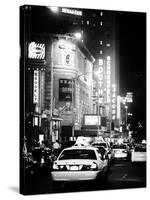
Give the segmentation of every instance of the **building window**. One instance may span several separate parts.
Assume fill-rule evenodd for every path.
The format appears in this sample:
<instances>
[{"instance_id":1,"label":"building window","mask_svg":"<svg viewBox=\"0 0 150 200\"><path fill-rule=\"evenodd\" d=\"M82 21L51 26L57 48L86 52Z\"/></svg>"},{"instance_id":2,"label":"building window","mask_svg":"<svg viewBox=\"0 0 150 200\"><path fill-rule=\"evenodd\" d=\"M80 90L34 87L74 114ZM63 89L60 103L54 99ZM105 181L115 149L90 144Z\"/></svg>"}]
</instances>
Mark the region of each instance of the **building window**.
<instances>
[{"instance_id":1,"label":"building window","mask_svg":"<svg viewBox=\"0 0 150 200\"><path fill-rule=\"evenodd\" d=\"M112 45L110 43L106 43L106 47L110 47Z\"/></svg>"}]
</instances>

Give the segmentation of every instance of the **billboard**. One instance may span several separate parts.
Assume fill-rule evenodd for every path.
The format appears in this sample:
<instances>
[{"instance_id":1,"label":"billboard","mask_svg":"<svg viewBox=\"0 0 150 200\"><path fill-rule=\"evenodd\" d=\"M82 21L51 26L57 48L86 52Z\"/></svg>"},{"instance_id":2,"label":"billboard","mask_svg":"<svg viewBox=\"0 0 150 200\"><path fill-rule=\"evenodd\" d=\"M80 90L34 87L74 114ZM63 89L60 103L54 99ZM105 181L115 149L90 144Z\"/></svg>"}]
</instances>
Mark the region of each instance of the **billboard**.
<instances>
[{"instance_id":1,"label":"billboard","mask_svg":"<svg viewBox=\"0 0 150 200\"><path fill-rule=\"evenodd\" d=\"M45 44L38 43L32 42L30 44L29 42L28 51L28 58L31 59L45 59Z\"/></svg>"},{"instance_id":2,"label":"billboard","mask_svg":"<svg viewBox=\"0 0 150 200\"><path fill-rule=\"evenodd\" d=\"M85 115L84 118L84 125L87 126L100 126L101 124L101 119L99 115Z\"/></svg>"},{"instance_id":3,"label":"billboard","mask_svg":"<svg viewBox=\"0 0 150 200\"><path fill-rule=\"evenodd\" d=\"M59 79L59 101L72 101L72 89L73 91L72 83L72 79Z\"/></svg>"}]
</instances>

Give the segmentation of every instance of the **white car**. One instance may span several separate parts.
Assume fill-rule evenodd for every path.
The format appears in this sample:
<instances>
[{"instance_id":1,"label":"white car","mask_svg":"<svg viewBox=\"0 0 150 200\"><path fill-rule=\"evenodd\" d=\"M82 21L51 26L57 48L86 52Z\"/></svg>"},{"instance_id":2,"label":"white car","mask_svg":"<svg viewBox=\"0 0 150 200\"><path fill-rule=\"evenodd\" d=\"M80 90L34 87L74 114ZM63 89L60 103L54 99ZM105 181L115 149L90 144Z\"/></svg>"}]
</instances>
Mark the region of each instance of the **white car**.
<instances>
[{"instance_id":1,"label":"white car","mask_svg":"<svg viewBox=\"0 0 150 200\"><path fill-rule=\"evenodd\" d=\"M94 148L94 145L96 147L100 147L100 146L104 148L105 148L106 151L108 156L109 160L111 160L111 154L109 145L105 142L94 142L91 144Z\"/></svg>"},{"instance_id":2,"label":"white car","mask_svg":"<svg viewBox=\"0 0 150 200\"><path fill-rule=\"evenodd\" d=\"M131 154L131 161L132 163L141 162L146 162L146 146L142 145L138 146L136 146L133 150Z\"/></svg>"},{"instance_id":3,"label":"white car","mask_svg":"<svg viewBox=\"0 0 150 200\"><path fill-rule=\"evenodd\" d=\"M67 148L62 151L58 157L56 161L54 161L52 170L51 175L52 179L54 182L59 181L68 181L79 181L94 180L100 177L107 172L108 162L107 160L103 160L101 159L101 155L98 149L94 147L88 146L89 147L81 146L72 146L74 147Z\"/></svg>"},{"instance_id":4,"label":"white car","mask_svg":"<svg viewBox=\"0 0 150 200\"><path fill-rule=\"evenodd\" d=\"M127 145L123 144L116 144L112 146L112 159L114 160L123 159L127 160L130 159L130 154L129 147Z\"/></svg>"}]
</instances>

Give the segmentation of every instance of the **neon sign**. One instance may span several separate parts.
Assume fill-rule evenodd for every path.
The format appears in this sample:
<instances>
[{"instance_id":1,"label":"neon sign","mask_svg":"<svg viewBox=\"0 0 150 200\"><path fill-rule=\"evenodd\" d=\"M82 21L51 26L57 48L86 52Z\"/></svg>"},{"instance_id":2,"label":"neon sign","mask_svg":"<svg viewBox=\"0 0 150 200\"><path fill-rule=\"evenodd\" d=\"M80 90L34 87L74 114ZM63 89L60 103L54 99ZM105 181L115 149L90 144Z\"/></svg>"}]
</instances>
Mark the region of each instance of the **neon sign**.
<instances>
[{"instance_id":1,"label":"neon sign","mask_svg":"<svg viewBox=\"0 0 150 200\"><path fill-rule=\"evenodd\" d=\"M82 16L82 11L70 9L66 8L62 8L62 12L68 14L75 15Z\"/></svg>"},{"instance_id":2,"label":"neon sign","mask_svg":"<svg viewBox=\"0 0 150 200\"><path fill-rule=\"evenodd\" d=\"M28 58L33 59L44 59L45 57L45 45L43 44L32 42L30 44L29 42L28 51Z\"/></svg>"},{"instance_id":3,"label":"neon sign","mask_svg":"<svg viewBox=\"0 0 150 200\"><path fill-rule=\"evenodd\" d=\"M106 85L107 89L106 93L107 97L106 95L107 103L110 103L110 89L111 75L111 60L110 56L107 56L106 65Z\"/></svg>"},{"instance_id":4,"label":"neon sign","mask_svg":"<svg viewBox=\"0 0 150 200\"><path fill-rule=\"evenodd\" d=\"M112 120L115 120L116 118L116 85L114 84L112 84Z\"/></svg>"},{"instance_id":5,"label":"neon sign","mask_svg":"<svg viewBox=\"0 0 150 200\"><path fill-rule=\"evenodd\" d=\"M34 72L33 83L33 103L38 103L39 91L39 71L35 70Z\"/></svg>"}]
</instances>

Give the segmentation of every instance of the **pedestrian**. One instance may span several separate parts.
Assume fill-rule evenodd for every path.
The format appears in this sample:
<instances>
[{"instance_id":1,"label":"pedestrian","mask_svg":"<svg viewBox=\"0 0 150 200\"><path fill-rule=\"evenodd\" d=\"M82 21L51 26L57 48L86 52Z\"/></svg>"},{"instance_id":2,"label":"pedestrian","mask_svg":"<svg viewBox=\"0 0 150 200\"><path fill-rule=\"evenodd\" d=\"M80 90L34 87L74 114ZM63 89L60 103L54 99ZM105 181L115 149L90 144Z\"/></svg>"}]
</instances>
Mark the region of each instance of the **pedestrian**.
<instances>
[{"instance_id":1,"label":"pedestrian","mask_svg":"<svg viewBox=\"0 0 150 200\"><path fill-rule=\"evenodd\" d=\"M53 151L54 155L56 155L57 156L60 152L61 147L58 140L55 140L57 141L53 143Z\"/></svg>"},{"instance_id":2,"label":"pedestrian","mask_svg":"<svg viewBox=\"0 0 150 200\"><path fill-rule=\"evenodd\" d=\"M45 149L46 146L43 140L40 145L41 150L42 149Z\"/></svg>"}]
</instances>

